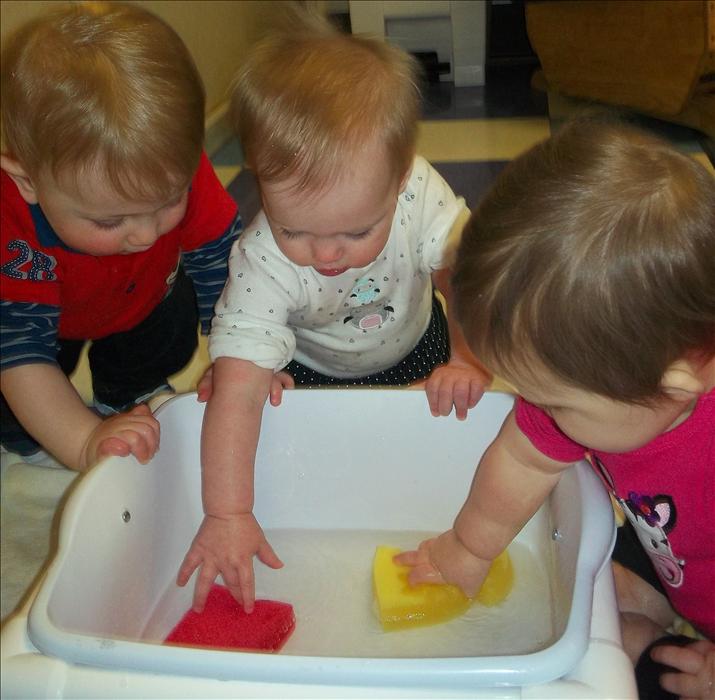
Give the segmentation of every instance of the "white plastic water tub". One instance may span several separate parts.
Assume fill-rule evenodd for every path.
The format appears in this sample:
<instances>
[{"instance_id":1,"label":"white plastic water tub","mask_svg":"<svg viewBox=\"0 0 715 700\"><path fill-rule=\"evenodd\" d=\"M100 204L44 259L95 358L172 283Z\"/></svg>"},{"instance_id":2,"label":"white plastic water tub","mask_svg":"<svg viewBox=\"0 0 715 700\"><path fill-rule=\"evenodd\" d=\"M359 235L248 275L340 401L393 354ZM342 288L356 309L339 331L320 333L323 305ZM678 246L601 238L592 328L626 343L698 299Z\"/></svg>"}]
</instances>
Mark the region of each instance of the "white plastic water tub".
<instances>
[{"instance_id":1,"label":"white plastic water tub","mask_svg":"<svg viewBox=\"0 0 715 700\"><path fill-rule=\"evenodd\" d=\"M266 407L256 464L256 514L286 567L275 572L256 562L257 596L291 602L297 618L296 630L279 655L160 645L190 605L194 582L181 589L173 583L180 563L201 520L199 448L203 407L192 394L176 397L160 407L161 450L147 466L128 458L110 458L83 478L63 510L57 554L30 608L6 625L2 636L2 697L430 697L635 698L630 665L621 647L609 560L614 534L613 514L607 495L585 462L568 470L547 502L521 532L511 547L517 583L506 602L492 610L475 605L464 617L440 626L384 634L372 610L370 577L374 548L381 543L413 548L425 536L449 527L467 492L478 459L497 432L513 401L508 395L488 393L466 421L431 417L422 391L388 390L298 390L286 393L280 408Z\"/></svg>"}]
</instances>

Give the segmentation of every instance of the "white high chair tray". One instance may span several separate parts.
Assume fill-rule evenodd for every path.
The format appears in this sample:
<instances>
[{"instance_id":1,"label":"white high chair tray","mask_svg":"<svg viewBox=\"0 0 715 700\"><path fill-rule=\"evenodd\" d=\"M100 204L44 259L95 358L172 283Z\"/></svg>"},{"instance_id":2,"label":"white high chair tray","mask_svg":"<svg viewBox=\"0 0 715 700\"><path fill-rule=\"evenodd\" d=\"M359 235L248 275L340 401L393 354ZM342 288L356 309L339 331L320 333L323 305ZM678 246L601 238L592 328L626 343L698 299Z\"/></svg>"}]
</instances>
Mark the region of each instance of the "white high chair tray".
<instances>
[{"instance_id":1,"label":"white high chair tray","mask_svg":"<svg viewBox=\"0 0 715 700\"><path fill-rule=\"evenodd\" d=\"M276 572L256 563L257 596L291 602L297 618L296 630L279 655L160 645L190 605L194 582L181 589L174 584L177 569L201 519L199 445L203 406L190 394L170 400L156 412L162 428L161 450L147 466L130 459L110 458L83 478L66 505L61 522L58 552L32 604L6 625L2 634L2 697L423 697L636 698L631 666L622 649L609 559L614 533L612 508L603 487L584 462L566 473L548 501L521 532L510 550L515 567L515 587L508 599L495 609L474 605L464 617L432 628L383 633L372 611L370 575L373 549L379 544L415 547L423 536L448 528L466 495L477 462L511 407L512 398L488 393L466 421L431 417L423 392L398 390L298 390L286 393L281 408L266 407L256 466L256 514L286 567Z\"/></svg>"}]
</instances>

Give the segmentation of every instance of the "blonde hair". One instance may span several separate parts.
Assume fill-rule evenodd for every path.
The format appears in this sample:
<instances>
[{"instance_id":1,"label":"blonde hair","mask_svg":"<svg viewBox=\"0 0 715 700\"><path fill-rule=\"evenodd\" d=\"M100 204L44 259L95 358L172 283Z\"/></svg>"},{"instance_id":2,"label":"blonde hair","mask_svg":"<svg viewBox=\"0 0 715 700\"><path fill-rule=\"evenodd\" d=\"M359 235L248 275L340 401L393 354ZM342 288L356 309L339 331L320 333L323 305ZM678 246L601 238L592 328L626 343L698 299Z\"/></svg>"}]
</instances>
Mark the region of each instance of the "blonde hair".
<instances>
[{"instance_id":1,"label":"blonde hair","mask_svg":"<svg viewBox=\"0 0 715 700\"><path fill-rule=\"evenodd\" d=\"M394 175L400 177L409 169L414 155L419 107L416 61L400 49L378 40L343 34L323 20L304 14L290 23L290 28L279 28L254 47L236 78L232 99L232 113L248 163L261 181L281 180L297 175L299 188L319 189L334 178L356 152L370 142L384 148Z\"/></svg>"},{"instance_id":2,"label":"blonde hair","mask_svg":"<svg viewBox=\"0 0 715 700\"><path fill-rule=\"evenodd\" d=\"M507 375L522 376L534 359L566 384L624 402L647 403L662 396L661 380L669 366L678 359L696 355L708 358L715 353L715 180L700 164L658 139L627 126L589 117L575 121L510 164L475 210L466 227L458 252L454 280L456 310L469 344L484 361L497 364Z\"/></svg>"},{"instance_id":3,"label":"blonde hair","mask_svg":"<svg viewBox=\"0 0 715 700\"><path fill-rule=\"evenodd\" d=\"M188 184L198 165L204 138L204 88L188 50L173 29L156 16L132 4L89 2L65 4L25 25L9 39L2 57L2 120L6 149L33 178L46 171L56 177L72 177L102 171L119 194L128 198L149 199L169 197Z\"/></svg>"}]
</instances>

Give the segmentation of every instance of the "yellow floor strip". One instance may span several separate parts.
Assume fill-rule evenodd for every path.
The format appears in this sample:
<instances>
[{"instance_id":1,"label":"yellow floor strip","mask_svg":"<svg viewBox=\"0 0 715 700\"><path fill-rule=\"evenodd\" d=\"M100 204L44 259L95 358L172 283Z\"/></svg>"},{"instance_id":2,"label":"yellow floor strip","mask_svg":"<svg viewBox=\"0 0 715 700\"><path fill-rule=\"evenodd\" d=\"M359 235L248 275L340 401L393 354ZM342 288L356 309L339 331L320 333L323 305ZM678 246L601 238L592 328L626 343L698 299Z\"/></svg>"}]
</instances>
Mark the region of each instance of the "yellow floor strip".
<instances>
[{"instance_id":1,"label":"yellow floor strip","mask_svg":"<svg viewBox=\"0 0 715 700\"><path fill-rule=\"evenodd\" d=\"M705 153L694 153L693 157L703 165L715 176L715 168Z\"/></svg>"},{"instance_id":2,"label":"yellow floor strip","mask_svg":"<svg viewBox=\"0 0 715 700\"><path fill-rule=\"evenodd\" d=\"M550 135L548 118L530 118L424 121L420 123L417 151L428 160L436 162L461 161L509 160Z\"/></svg>"},{"instance_id":3,"label":"yellow floor strip","mask_svg":"<svg viewBox=\"0 0 715 700\"><path fill-rule=\"evenodd\" d=\"M189 363L178 373L169 378L171 385L176 389L177 393L184 393L194 391L199 380L211 363L208 352L208 340L206 336L199 335L198 347ZM70 378L73 384L85 403L91 404L93 395L91 375L87 355L88 345L85 345L77 367Z\"/></svg>"},{"instance_id":4,"label":"yellow floor strip","mask_svg":"<svg viewBox=\"0 0 715 700\"><path fill-rule=\"evenodd\" d=\"M221 183L226 188L240 172L241 170L240 166L230 165L232 166L214 166L214 169Z\"/></svg>"}]
</instances>

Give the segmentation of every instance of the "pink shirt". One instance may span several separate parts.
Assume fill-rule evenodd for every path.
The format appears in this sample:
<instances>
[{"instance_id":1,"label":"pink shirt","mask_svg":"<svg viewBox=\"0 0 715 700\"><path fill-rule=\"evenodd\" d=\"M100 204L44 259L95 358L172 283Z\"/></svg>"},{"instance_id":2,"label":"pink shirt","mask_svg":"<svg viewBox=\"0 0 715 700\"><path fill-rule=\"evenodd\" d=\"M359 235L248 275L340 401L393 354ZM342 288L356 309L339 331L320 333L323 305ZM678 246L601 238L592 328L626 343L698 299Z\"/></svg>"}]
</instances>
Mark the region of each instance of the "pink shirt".
<instances>
[{"instance_id":1,"label":"pink shirt","mask_svg":"<svg viewBox=\"0 0 715 700\"><path fill-rule=\"evenodd\" d=\"M674 608L709 638L715 640L715 389L699 399L693 412L686 421L640 448L627 453L612 453L590 450L567 437L544 411L521 399L516 403L516 423L538 451L557 461L572 462L587 457L604 482L621 505L653 563Z\"/></svg>"}]
</instances>

